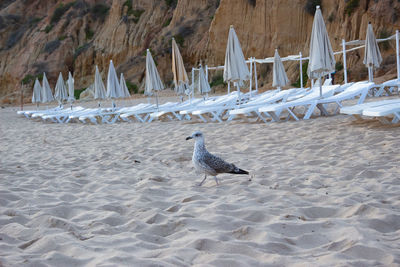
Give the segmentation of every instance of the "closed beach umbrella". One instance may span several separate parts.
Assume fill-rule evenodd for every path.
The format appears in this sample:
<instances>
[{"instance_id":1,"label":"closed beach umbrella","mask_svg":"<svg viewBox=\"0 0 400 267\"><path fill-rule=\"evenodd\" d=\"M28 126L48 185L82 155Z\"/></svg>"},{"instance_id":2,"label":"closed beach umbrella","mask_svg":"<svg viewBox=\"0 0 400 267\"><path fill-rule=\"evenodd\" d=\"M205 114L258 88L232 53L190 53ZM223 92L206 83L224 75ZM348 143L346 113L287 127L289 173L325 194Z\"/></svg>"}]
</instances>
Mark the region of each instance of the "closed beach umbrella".
<instances>
[{"instance_id":1,"label":"closed beach umbrella","mask_svg":"<svg viewBox=\"0 0 400 267\"><path fill-rule=\"evenodd\" d=\"M244 81L250 79L250 73L246 64L244 56L238 38L232 25L231 24L229 32L227 45L226 50L224 69L223 77L225 82L232 82L236 83L237 88L239 97L239 104L240 102L240 86L242 86Z\"/></svg>"},{"instance_id":2,"label":"closed beach umbrella","mask_svg":"<svg viewBox=\"0 0 400 267\"><path fill-rule=\"evenodd\" d=\"M172 70L174 78L174 82L175 90L178 95L184 95L185 91L188 87L189 81L184 65L183 60L178 47L174 38L172 38Z\"/></svg>"},{"instance_id":3,"label":"closed beach umbrella","mask_svg":"<svg viewBox=\"0 0 400 267\"><path fill-rule=\"evenodd\" d=\"M94 92L94 99L98 99L100 101L101 99L105 99L106 97L106 92L105 87L103 82L97 65L96 64L95 73ZM100 102L99 101L99 106L100 106Z\"/></svg>"},{"instance_id":4,"label":"closed beach umbrella","mask_svg":"<svg viewBox=\"0 0 400 267\"><path fill-rule=\"evenodd\" d=\"M126 98L130 97L130 94L126 84L126 82L124 78L123 74L122 72L120 76L120 80L121 94L122 92L121 98Z\"/></svg>"},{"instance_id":5,"label":"closed beach umbrella","mask_svg":"<svg viewBox=\"0 0 400 267\"><path fill-rule=\"evenodd\" d=\"M157 92L164 89L164 86L162 82L156 67L153 59L149 50L150 49L147 49L146 62L146 69L145 90L145 94L150 97L153 93L154 90L156 97L157 110L158 108L158 96Z\"/></svg>"},{"instance_id":6,"label":"closed beach umbrella","mask_svg":"<svg viewBox=\"0 0 400 267\"><path fill-rule=\"evenodd\" d=\"M61 71L60 74L59 74L55 89L55 94L54 96L57 101L58 101L60 106L61 106L63 101L68 99L67 92L64 81L62 75Z\"/></svg>"},{"instance_id":7,"label":"closed beach umbrella","mask_svg":"<svg viewBox=\"0 0 400 267\"><path fill-rule=\"evenodd\" d=\"M382 57L375 37L371 23L368 24L368 25L365 43L365 49L364 58L363 62L368 69L369 78L369 82L373 82L373 67L378 68L380 65L382 61Z\"/></svg>"},{"instance_id":8,"label":"closed beach umbrella","mask_svg":"<svg viewBox=\"0 0 400 267\"><path fill-rule=\"evenodd\" d=\"M36 79L34 85L32 97L32 103L36 103L37 104L41 102L41 93L42 89L40 83L36 77Z\"/></svg>"},{"instance_id":9,"label":"closed beach umbrella","mask_svg":"<svg viewBox=\"0 0 400 267\"><path fill-rule=\"evenodd\" d=\"M310 79L319 79L320 89L320 96L322 96L322 88L321 77L331 73L335 70L335 61L334 56L329 38L322 15L321 11L319 6L317 6L312 29L310 45L309 60L308 68L307 73Z\"/></svg>"},{"instance_id":10,"label":"closed beach umbrella","mask_svg":"<svg viewBox=\"0 0 400 267\"><path fill-rule=\"evenodd\" d=\"M112 99L112 103L114 109L115 105L114 99L122 97L121 96L121 90L116 73L112 60L110 60L109 68L108 72L107 81L107 89L106 94L107 98L111 98Z\"/></svg>"},{"instance_id":11,"label":"closed beach umbrella","mask_svg":"<svg viewBox=\"0 0 400 267\"><path fill-rule=\"evenodd\" d=\"M44 103L50 102L54 100L54 98L50 87L45 73L43 74L42 87L41 98L41 102Z\"/></svg>"},{"instance_id":12,"label":"closed beach umbrella","mask_svg":"<svg viewBox=\"0 0 400 267\"><path fill-rule=\"evenodd\" d=\"M279 55L277 49L275 49L274 61L273 66L273 82L272 86L278 88L279 91L280 89L280 88L288 84L289 82L288 78L285 71L283 64Z\"/></svg>"},{"instance_id":13,"label":"closed beach umbrella","mask_svg":"<svg viewBox=\"0 0 400 267\"><path fill-rule=\"evenodd\" d=\"M68 102L72 103L73 102L75 101L74 90L74 80L71 73L69 71L68 76L67 84L68 88Z\"/></svg>"},{"instance_id":14,"label":"closed beach umbrella","mask_svg":"<svg viewBox=\"0 0 400 267\"><path fill-rule=\"evenodd\" d=\"M39 104L41 101L41 94L42 88L40 84L40 83L36 77L36 79L34 85L32 97L32 103L36 103L37 110L39 106Z\"/></svg>"},{"instance_id":15,"label":"closed beach umbrella","mask_svg":"<svg viewBox=\"0 0 400 267\"><path fill-rule=\"evenodd\" d=\"M203 70L202 66L200 66L199 73L199 87L198 89L200 94L203 95L205 94L208 95L208 92L212 91L211 90L210 86L205 76L204 70Z\"/></svg>"}]
</instances>

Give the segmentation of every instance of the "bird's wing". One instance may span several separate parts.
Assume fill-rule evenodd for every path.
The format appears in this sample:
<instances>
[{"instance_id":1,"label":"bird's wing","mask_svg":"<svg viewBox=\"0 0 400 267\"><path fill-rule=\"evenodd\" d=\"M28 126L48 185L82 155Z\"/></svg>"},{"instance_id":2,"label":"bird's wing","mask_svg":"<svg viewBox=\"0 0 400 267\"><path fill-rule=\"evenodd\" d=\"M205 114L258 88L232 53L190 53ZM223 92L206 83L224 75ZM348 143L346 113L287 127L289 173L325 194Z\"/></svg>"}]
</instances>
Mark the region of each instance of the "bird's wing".
<instances>
[{"instance_id":1,"label":"bird's wing","mask_svg":"<svg viewBox=\"0 0 400 267\"><path fill-rule=\"evenodd\" d=\"M233 171L235 167L234 165L226 162L220 158L208 152L206 153L205 153L202 160L204 163L206 165L213 169L216 173L227 173Z\"/></svg>"}]
</instances>

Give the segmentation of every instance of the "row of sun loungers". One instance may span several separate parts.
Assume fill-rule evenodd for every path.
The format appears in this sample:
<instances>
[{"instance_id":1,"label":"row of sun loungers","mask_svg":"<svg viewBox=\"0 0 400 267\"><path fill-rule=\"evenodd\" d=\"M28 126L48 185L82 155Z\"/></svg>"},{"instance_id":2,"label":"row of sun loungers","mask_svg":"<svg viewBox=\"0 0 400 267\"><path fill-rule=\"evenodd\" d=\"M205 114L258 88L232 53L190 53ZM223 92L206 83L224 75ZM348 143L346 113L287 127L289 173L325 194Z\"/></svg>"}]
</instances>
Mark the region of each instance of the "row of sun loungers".
<instances>
[{"instance_id":1,"label":"row of sun loungers","mask_svg":"<svg viewBox=\"0 0 400 267\"><path fill-rule=\"evenodd\" d=\"M241 94L240 98L238 92L233 92L227 95L206 99L193 99L178 103L170 102L157 106L153 104L140 104L131 107L117 108L90 108L76 107L64 109L58 107L53 109L32 111L20 111L19 114L32 119L60 123L76 122L96 124L110 124L118 121L137 122L151 122L157 120L163 121L188 120L203 122L220 122L241 119L249 121L277 122L292 119L296 120L309 119L317 112L321 115L330 115L328 105L335 105L332 114L337 114L340 110L342 114L348 114L358 118L364 116L381 118L383 122L388 122L387 117L392 117L392 124L400 121L400 100L391 100L379 101L375 104L371 103L363 104L366 97L372 93L376 95L393 94L395 90L399 88L399 81L392 80L380 85L368 82L349 83L344 85L323 85L321 98L318 86L308 89L300 89L296 88L282 91L275 90L256 95L251 98L249 94ZM341 102L358 97L358 105L351 107L343 107Z\"/></svg>"}]
</instances>

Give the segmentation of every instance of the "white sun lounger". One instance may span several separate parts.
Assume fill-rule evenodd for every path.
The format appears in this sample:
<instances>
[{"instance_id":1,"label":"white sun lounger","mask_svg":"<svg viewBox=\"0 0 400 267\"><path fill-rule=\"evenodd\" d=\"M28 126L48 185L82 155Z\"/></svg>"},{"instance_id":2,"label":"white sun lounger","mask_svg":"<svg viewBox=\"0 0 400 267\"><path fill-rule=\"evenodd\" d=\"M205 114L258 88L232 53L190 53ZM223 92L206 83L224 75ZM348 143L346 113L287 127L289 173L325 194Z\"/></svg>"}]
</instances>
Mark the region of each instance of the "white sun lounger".
<instances>
[{"instance_id":1,"label":"white sun lounger","mask_svg":"<svg viewBox=\"0 0 400 267\"><path fill-rule=\"evenodd\" d=\"M155 112L151 113L148 122L152 122L154 120L162 120L166 118L170 121L173 121L174 119L181 120L183 119L183 116L178 113L182 110L185 110L189 108L193 108L204 101L206 101L205 100L198 98L194 99L188 100L175 106L170 107L162 108Z\"/></svg>"},{"instance_id":2,"label":"white sun lounger","mask_svg":"<svg viewBox=\"0 0 400 267\"><path fill-rule=\"evenodd\" d=\"M40 113L53 112L58 110L62 110L62 107L58 106L53 108L48 109L36 110L27 110L17 111L17 114L20 115L25 116L27 118L31 118L32 115L36 113Z\"/></svg>"},{"instance_id":3,"label":"white sun lounger","mask_svg":"<svg viewBox=\"0 0 400 267\"><path fill-rule=\"evenodd\" d=\"M213 121L217 121L222 122L221 117L223 112L228 109L232 108L236 105L238 101L238 97L237 93L235 94L231 94L227 96L214 101L214 103L210 103L205 105L199 105L189 111L186 111L187 113L192 115L192 118L199 118L201 122Z\"/></svg>"},{"instance_id":4,"label":"white sun lounger","mask_svg":"<svg viewBox=\"0 0 400 267\"><path fill-rule=\"evenodd\" d=\"M378 106L368 108L363 110L362 115L365 116L377 118L379 120L384 124L397 123L400 121L400 103L392 103L390 104L386 104ZM388 117L393 117L391 121L392 122L389 122Z\"/></svg>"},{"instance_id":5,"label":"white sun lounger","mask_svg":"<svg viewBox=\"0 0 400 267\"><path fill-rule=\"evenodd\" d=\"M152 104L142 103L131 107L126 107L120 108L113 110L98 110L95 112L84 114L80 114L78 118L80 122L84 123L101 124L110 124L114 123L120 119L120 115L124 113L133 112L145 109L152 108L153 106Z\"/></svg>"},{"instance_id":6,"label":"white sun lounger","mask_svg":"<svg viewBox=\"0 0 400 267\"><path fill-rule=\"evenodd\" d=\"M214 106L218 106L226 104L228 102L232 101L233 99L237 100L238 95L236 91L226 95L224 95L216 97L212 99L208 99L194 107L192 107L185 109L179 111L179 114L186 117L186 118L190 120L192 116L190 116L193 111Z\"/></svg>"},{"instance_id":7,"label":"white sun lounger","mask_svg":"<svg viewBox=\"0 0 400 267\"><path fill-rule=\"evenodd\" d=\"M363 103L367 95L371 88L372 88L376 85L371 82L357 82L359 83L349 84L350 83L340 86L345 88L341 93L328 97L321 99L316 100L309 108L310 112L317 107L321 111L321 115L329 116L329 114L326 108L327 104L335 104L336 106L335 110L334 110L333 114L337 114L339 110L342 106L343 101L352 99L359 96L358 104ZM309 118L304 118L307 119Z\"/></svg>"},{"instance_id":8,"label":"white sun lounger","mask_svg":"<svg viewBox=\"0 0 400 267\"><path fill-rule=\"evenodd\" d=\"M135 121L142 122L146 122L149 118L151 113L157 112L157 111L161 110L175 106L179 104L178 102L167 102L167 103L160 105L157 109L156 105L150 105L150 106L135 110L121 113L119 117L122 121L131 122L137 120Z\"/></svg>"},{"instance_id":9,"label":"white sun lounger","mask_svg":"<svg viewBox=\"0 0 400 267\"><path fill-rule=\"evenodd\" d=\"M57 123L64 123L70 117L68 116L77 112L81 112L85 110L87 110L82 107L78 106L79 107L75 107L62 110L62 111L49 114L42 115L41 118L45 121Z\"/></svg>"},{"instance_id":10,"label":"white sun lounger","mask_svg":"<svg viewBox=\"0 0 400 267\"><path fill-rule=\"evenodd\" d=\"M59 109L51 111L46 111L33 113L31 116L32 119L34 119L38 120L43 119L44 116L54 115L59 114L70 111L72 109L69 107L64 109ZM78 106L71 108L74 110L81 110L85 108Z\"/></svg>"},{"instance_id":11,"label":"white sun lounger","mask_svg":"<svg viewBox=\"0 0 400 267\"><path fill-rule=\"evenodd\" d=\"M363 110L380 106L390 104L400 103L400 99L397 98L395 99L384 100L371 102L350 106L340 108L340 113L343 114L350 115L356 118L361 120L362 116Z\"/></svg>"},{"instance_id":12,"label":"white sun lounger","mask_svg":"<svg viewBox=\"0 0 400 267\"><path fill-rule=\"evenodd\" d=\"M271 117L273 121L277 122L280 121L280 115L283 111L287 111L288 115L286 119L287 120L292 116L295 120L299 120L298 116L294 113L294 109L301 106L305 107L305 113L304 119L308 119L312 114L313 110L312 106L316 100L320 99L320 91L319 87L314 87L311 92L307 95L301 98L291 101L287 101L287 102L269 105L262 107L260 107L258 111L261 113L264 113ZM339 85L331 85L327 86L322 86L322 98L329 97L333 95L336 90L341 86Z\"/></svg>"},{"instance_id":13,"label":"white sun lounger","mask_svg":"<svg viewBox=\"0 0 400 267\"><path fill-rule=\"evenodd\" d=\"M241 97L242 102L240 106L238 104L236 97L237 97L237 93L230 95L231 99L220 99L223 101L217 101L206 106L199 106L191 110L192 115L199 117L201 121L206 122L208 118L211 121L215 121L222 122L223 116L229 111L238 107L247 107L250 105L255 105L262 102L266 99L268 99L272 97L280 91L277 90L270 90L272 91L267 91L261 94L254 95L246 100L249 102L245 102L242 100L247 98L245 97ZM249 96L249 93L244 94L248 96Z\"/></svg>"},{"instance_id":14,"label":"white sun lounger","mask_svg":"<svg viewBox=\"0 0 400 267\"><path fill-rule=\"evenodd\" d=\"M289 96L293 94L297 94L297 93L301 94L305 93L303 91L299 91L295 89L287 89L289 90L284 90L271 94L266 97L259 98L249 102L243 105L239 108L232 109L228 112L229 116L227 121L231 121L237 116L245 117L247 120L249 116L254 116L258 117L257 120L261 120L266 122L264 117L262 115L258 110L261 107L269 104L278 102L280 101L285 102Z\"/></svg>"},{"instance_id":15,"label":"white sun lounger","mask_svg":"<svg viewBox=\"0 0 400 267\"><path fill-rule=\"evenodd\" d=\"M385 82L379 85L377 92L376 91L375 96L383 96L384 94L388 95L388 96L393 94L395 88L397 88L397 92L399 92L400 84L400 80L396 79L394 79Z\"/></svg>"},{"instance_id":16,"label":"white sun lounger","mask_svg":"<svg viewBox=\"0 0 400 267\"><path fill-rule=\"evenodd\" d=\"M88 108L83 110L74 112L66 115L65 123L74 122L79 122L79 116L90 114L103 111L104 112L110 111L113 108Z\"/></svg>"}]
</instances>

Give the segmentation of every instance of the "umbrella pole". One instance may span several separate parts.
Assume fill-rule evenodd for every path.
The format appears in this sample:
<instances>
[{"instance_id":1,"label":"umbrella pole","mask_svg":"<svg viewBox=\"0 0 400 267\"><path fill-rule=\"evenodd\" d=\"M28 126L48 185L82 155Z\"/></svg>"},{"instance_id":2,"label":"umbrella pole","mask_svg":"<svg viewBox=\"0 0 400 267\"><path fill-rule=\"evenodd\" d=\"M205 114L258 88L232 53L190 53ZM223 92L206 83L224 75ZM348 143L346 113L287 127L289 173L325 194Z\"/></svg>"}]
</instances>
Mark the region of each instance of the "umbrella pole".
<instances>
[{"instance_id":1,"label":"umbrella pole","mask_svg":"<svg viewBox=\"0 0 400 267\"><path fill-rule=\"evenodd\" d=\"M303 78L302 63L302 54L300 51L299 55L300 59L299 57L300 65L300 88L303 89Z\"/></svg>"},{"instance_id":2,"label":"umbrella pole","mask_svg":"<svg viewBox=\"0 0 400 267\"><path fill-rule=\"evenodd\" d=\"M399 42L400 35L398 30L396 30L396 53L397 69L397 77L400 82L400 53L399 49L400 43L399 45L400 40Z\"/></svg>"},{"instance_id":3,"label":"umbrella pole","mask_svg":"<svg viewBox=\"0 0 400 267\"><path fill-rule=\"evenodd\" d=\"M252 97L252 82L253 74L252 67L253 65L252 60L252 56L250 59L250 86L249 84L250 90L250 97Z\"/></svg>"},{"instance_id":4,"label":"umbrella pole","mask_svg":"<svg viewBox=\"0 0 400 267\"><path fill-rule=\"evenodd\" d=\"M372 81L371 74L371 68L369 64L368 69L368 81L371 82Z\"/></svg>"},{"instance_id":5,"label":"umbrella pole","mask_svg":"<svg viewBox=\"0 0 400 267\"><path fill-rule=\"evenodd\" d=\"M230 94L230 82L228 80L228 94Z\"/></svg>"},{"instance_id":6,"label":"umbrella pole","mask_svg":"<svg viewBox=\"0 0 400 267\"><path fill-rule=\"evenodd\" d=\"M156 90L155 95L156 93L156 103L157 109L159 112L159 108L158 97L158 93Z\"/></svg>"},{"instance_id":7,"label":"umbrella pole","mask_svg":"<svg viewBox=\"0 0 400 267\"><path fill-rule=\"evenodd\" d=\"M320 93L320 98L322 98L322 88L321 77L319 77L319 81Z\"/></svg>"},{"instance_id":8,"label":"umbrella pole","mask_svg":"<svg viewBox=\"0 0 400 267\"><path fill-rule=\"evenodd\" d=\"M240 83L236 82L238 96L239 102L239 106L240 108L241 101L241 97L239 84Z\"/></svg>"},{"instance_id":9,"label":"umbrella pole","mask_svg":"<svg viewBox=\"0 0 400 267\"><path fill-rule=\"evenodd\" d=\"M39 108L39 103L36 103L36 110L40 109Z\"/></svg>"},{"instance_id":10,"label":"umbrella pole","mask_svg":"<svg viewBox=\"0 0 400 267\"><path fill-rule=\"evenodd\" d=\"M346 46L345 41L346 40L342 39L343 53L343 59L344 75L344 83L346 84L348 83L347 76L347 71L346 54Z\"/></svg>"},{"instance_id":11,"label":"umbrella pole","mask_svg":"<svg viewBox=\"0 0 400 267\"><path fill-rule=\"evenodd\" d=\"M254 66L255 80L255 89L258 94L258 85L257 74L256 63L254 60Z\"/></svg>"},{"instance_id":12,"label":"umbrella pole","mask_svg":"<svg viewBox=\"0 0 400 267\"><path fill-rule=\"evenodd\" d=\"M20 89L21 95L20 94L21 99L19 100L21 100L21 104L20 102L21 106L21 110L23 110L23 84L21 81L21 87L20 85L21 91Z\"/></svg>"}]
</instances>

